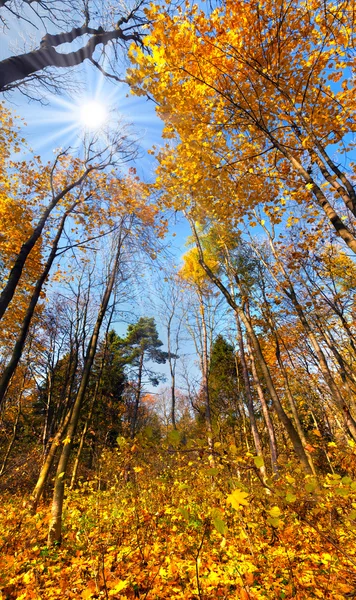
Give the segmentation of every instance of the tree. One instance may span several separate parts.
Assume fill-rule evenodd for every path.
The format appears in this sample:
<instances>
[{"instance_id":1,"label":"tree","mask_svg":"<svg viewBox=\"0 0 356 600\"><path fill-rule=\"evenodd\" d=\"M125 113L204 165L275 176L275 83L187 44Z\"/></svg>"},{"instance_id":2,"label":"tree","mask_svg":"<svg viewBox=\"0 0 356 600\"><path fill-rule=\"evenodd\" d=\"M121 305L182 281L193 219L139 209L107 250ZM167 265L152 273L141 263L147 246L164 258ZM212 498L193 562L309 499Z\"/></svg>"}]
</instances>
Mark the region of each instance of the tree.
<instances>
[{"instance_id":1,"label":"tree","mask_svg":"<svg viewBox=\"0 0 356 600\"><path fill-rule=\"evenodd\" d=\"M130 230L130 224L125 222L125 218L123 216L119 233L113 245L114 249L109 266L104 288L94 327L89 341L87 347L82 371L80 381L73 405L69 413L68 424L66 428L66 436L60 456L57 468L54 489L52 507L52 517L49 529L48 538L49 545L61 541L62 531L62 514L65 485L65 480L74 439L77 429L83 403L86 394L99 340L100 331L109 303L110 299L118 274L118 270L122 254L124 242ZM130 217L125 217L131 220Z\"/></svg>"},{"instance_id":2,"label":"tree","mask_svg":"<svg viewBox=\"0 0 356 600\"><path fill-rule=\"evenodd\" d=\"M169 354L160 349L163 344L159 338L154 318L146 317L141 317L137 322L128 326L127 333L125 338L120 338L118 342L121 348L121 354L123 362L129 367L129 379L131 379L131 374L135 373L135 379L133 380L134 400L133 410L130 416L130 432L131 438L135 438L140 401L144 385L144 380L146 376L152 385L158 385L161 378L146 365L146 360L163 365L166 361Z\"/></svg>"},{"instance_id":3,"label":"tree","mask_svg":"<svg viewBox=\"0 0 356 600\"><path fill-rule=\"evenodd\" d=\"M66 151L59 154L53 164L48 164L40 170L40 175L32 164L27 167L26 163L21 165L24 171L19 173L18 177L23 179L29 203L33 203L33 196L38 195L35 202L38 213L27 236L23 241L18 253L13 256L0 297L0 319L2 318L12 299L29 256L45 229L54 210L59 206L63 212L60 218L58 230L63 229L66 218L79 203L87 217L90 211L82 206L96 194L92 186L99 183L95 176L109 167L114 168L121 160L125 161L131 159L135 154L135 150L132 146L132 142L128 144L126 136L118 133L105 148L95 148L95 143L90 143L86 151L84 160L75 159ZM55 237L51 250L57 247L60 237ZM106 188L104 183L101 192ZM10 164L11 169L15 166Z\"/></svg>"},{"instance_id":4,"label":"tree","mask_svg":"<svg viewBox=\"0 0 356 600\"><path fill-rule=\"evenodd\" d=\"M93 365L91 377L87 391L86 406L83 406L83 426L72 472L70 487L74 487L81 458L89 428L92 427L91 459L95 452L95 448L98 444L98 438L104 438L102 445L112 445L121 431L121 421L124 389L126 380L124 372L124 365L119 353L118 337L114 330L110 330L111 323L116 307L116 298L114 298L112 304L107 324L105 337L99 344Z\"/></svg>"},{"instance_id":5,"label":"tree","mask_svg":"<svg viewBox=\"0 0 356 600\"><path fill-rule=\"evenodd\" d=\"M157 282L159 293L159 300L162 306L159 316L161 322L165 327L167 338L167 360L169 367L170 374L171 410L171 423L176 430L176 371L179 347L181 343L181 331L183 322L185 315L182 307L183 295L179 279L176 274L168 273L163 283Z\"/></svg>"},{"instance_id":6,"label":"tree","mask_svg":"<svg viewBox=\"0 0 356 600\"><path fill-rule=\"evenodd\" d=\"M312 202L316 213L325 213L329 224L351 250L356 253L355 221L356 213L356 193L354 187L354 171L349 140L355 121L355 102L348 71L355 67L351 49L355 28L353 17L356 3L316 1L308 4L269 0L263 4L227 0L223 8L203 13L193 6L171 17L163 6L153 6L147 13L152 22L149 39L152 50L147 56L139 47L131 53L136 66L131 70L129 80L138 94L148 94L156 100L158 113L165 122L165 133L168 138L175 138L178 144L168 145L159 154L160 165L158 183L166 190L165 201L176 208L191 202L199 205L207 215L230 223L244 215L250 216L252 208L261 203L278 223L288 205L303 205L305 211ZM344 159L351 169L340 167Z\"/></svg>"},{"instance_id":7,"label":"tree","mask_svg":"<svg viewBox=\"0 0 356 600\"><path fill-rule=\"evenodd\" d=\"M275 410L280 420L283 424L289 436L297 455L306 471L310 473L311 469L301 440L292 422L284 410L274 385L268 365L264 357L259 339L256 334L250 314L246 309L243 290L240 287L240 292L242 303L238 304L233 294L229 290L223 282L219 274L215 274L204 259L204 251L193 219L191 215L187 215L195 241L198 254L199 263L209 279L220 291L228 304L234 311L239 319L245 327L247 335L250 339L252 347L261 370ZM231 262L228 267L231 268Z\"/></svg>"},{"instance_id":8,"label":"tree","mask_svg":"<svg viewBox=\"0 0 356 600\"><path fill-rule=\"evenodd\" d=\"M270 269L270 271L281 290L287 297L290 301L309 339L324 378L329 387L334 402L341 410L345 424L354 440L356 440L356 422L351 413L348 405L339 387L335 381L326 356L310 323L305 310L300 301L293 282L291 274L287 270L281 258L281 251L278 252L274 241L274 231L270 234L263 221L262 225L268 236L269 245L275 261L275 269L279 277ZM277 339L277 356L281 357L278 352L278 336ZM281 362L281 368L283 373L283 366ZM275 332L273 325L271 330Z\"/></svg>"},{"instance_id":9,"label":"tree","mask_svg":"<svg viewBox=\"0 0 356 600\"><path fill-rule=\"evenodd\" d=\"M47 256L32 292L29 296L28 304L9 360L0 378L0 404L4 397L10 380L20 360L30 326L36 307L44 286L58 253L59 243L63 235L64 230L69 217L73 216L74 210L79 209L77 214L83 213L89 216L89 212L86 203L88 199L95 195L91 189L88 190L83 186L78 195L64 210L59 222ZM1 300L3 303L3 312L8 308L21 276L23 268L26 262L30 247L38 232L34 232L30 237L28 243L23 244L9 275L8 281L4 288ZM90 221L89 228L91 229L95 223L94 212L90 212ZM85 219L80 223L85 227ZM75 245L85 245L77 241ZM105 180L107 190L109 181ZM102 210L101 218L104 219L104 214ZM44 227L45 222L40 225ZM104 224L102 221L100 227ZM100 233L99 237L104 234ZM95 206L91 207L95 210ZM103 185L104 181L100 183Z\"/></svg>"},{"instance_id":10,"label":"tree","mask_svg":"<svg viewBox=\"0 0 356 600\"><path fill-rule=\"evenodd\" d=\"M63 84L63 76L55 73L56 69L68 69L80 65L87 59L106 76L117 81L124 81L116 64L125 60L119 57L120 47L132 42L141 43L141 27L147 21L141 10L144 1L138 0L131 10L118 4L115 8L105 1L100 5L91 0L84 2L32 2L13 0L1 0L0 5L0 18L5 19L14 15L19 19L24 19L27 23L44 32L40 40L38 48L20 55L8 57L0 62L0 92L6 92L19 87L28 95L33 96L32 88L28 89L29 84L35 84L35 88L40 84L55 91L61 91ZM69 44L69 51L63 52L56 50L63 44ZM55 27L59 33L48 33ZM67 25L73 25L70 30Z\"/></svg>"},{"instance_id":11,"label":"tree","mask_svg":"<svg viewBox=\"0 0 356 600\"><path fill-rule=\"evenodd\" d=\"M3 151L0 160L0 293L6 285L9 268L13 263L23 244L32 232L32 224L36 216L36 209L29 197L28 186L36 187L36 179L40 177L39 173L40 169L36 169L31 161L27 161L26 166L21 162L16 160L22 141L17 121L10 112L0 105L0 115L1 129L0 140ZM1 357L7 356L19 331L20 324L25 315L29 299L33 291L33 287L42 269L43 249L43 239L39 238L29 254L28 259L23 268L21 283L17 287L11 313L2 319L0 334L1 348Z\"/></svg>"},{"instance_id":12,"label":"tree","mask_svg":"<svg viewBox=\"0 0 356 600\"><path fill-rule=\"evenodd\" d=\"M88 333L88 315L90 288L90 276L87 288L83 283L83 272L77 281L76 290L71 289L72 296L62 295L60 308L56 302L53 308L54 314L49 314L42 325L44 332L44 344L46 356L45 364L42 368L43 372L43 381L35 408L35 412L43 418L42 442L43 446L43 460L29 503L31 510L35 511L46 486L55 459L68 426L72 408L78 388L82 369L83 356L81 350L85 346Z\"/></svg>"},{"instance_id":13,"label":"tree","mask_svg":"<svg viewBox=\"0 0 356 600\"><path fill-rule=\"evenodd\" d=\"M88 312L87 300L90 304L94 301L92 297L96 288L104 294L102 287L107 281L107 276L103 274L95 286L93 281L101 275L97 268L96 261L88 262L88 248L84 246L82 259L84 264L88 264L89 275L88 289L84 290L84 294L80 293L81 286L80 279L77 283L79 289L73 304L78 315L74 316L73 344L72 368L68 381L77 376L77 385L72 402L68 404L69 396L64 403L66 409L53 436L52 440L31 499L31 506L35 508L41 496L59 445L67 434L69 426L76 433L91 374L92 363L88 363L87 356L88 337L93 334L94 323L98 316L93 308ZM111 236L117 236L119 249L121 248L119 276L115 280L122 286L132 274L132 264L129 260L144 247L150 249L148 235L150 228L154 230L156 237L162 235L162 224L156 220L157 211L156 207L147 205L146 198L142 188L135 179L130 180L130 185L126 185L115 178L113 185L105 186L105 192L110 198L109 208L112 221L112 227ZM73 407L78 399L79 406L74 419L73 412ZM90 247L92 257L96 256L98 247ZM66 455L63 460L67 470L70 455ZM94 335L95 347L95 355L98 342L98 333ZM91 365L88 373L84 374L85 364ZM80 385L85 374L85 378L79 398ZM82 365L79 359L79 351L82 351ZM100 324L99 331L104 317L100 316ZM83 297L84 296L84 310L82 310ZM81 335L82 328L86 335ZM77 373L77 366L81 367ZM115 295L117 290L115 286Z\"/></svg>"},{"instance_id":14,"label":"tree","mask_svg":"<svg viewBox=\"0 0 356 600\"><path fill-rule=\"evenodd\" d=\"M21 358L30 326L53 265L64 252L78 246L83 248L87 242L105 234L105 224L109 232L114 212L121 212L123 204L131 212L134 208L134 196L139 186L132 174L127 176L125 182L105 170L119 166L120 162L131 159L135 154L135 145L126 137L125 129L112 137L107 146L100 148L92 141L87 146L84 159L74 158L67 152L61 152L52 164L43 165L36 159L18 164L8 158L3 164L3 181L14 180L15 185L4 185L4 192L0 198L0 218L4 225L5 234L10 235L14 227L14 219L9 219L9 209L14 208L15 222L25 216L29 217L29 223L20 226L12 242L6 242L3 254L4 285L0 295L0 321L14 305L13 299L17 290L25 287L26 293L19 316L20 320L17 333L10 352L10 357L0 377L0 405L3 399L12 376ZM28 279L30 274L34 279L32 285L24 287L24 278ZM42 244L44 257L39 266L38 254ZM64 248L60 248L60 243L64 236L69 242ZM68 228L78 236L75 241L67 232Z\"/></svg>"},{"instance_id":15,"label":"tree","mask_svg":"<svg viewBox=\"0 0 356 600\"><path fill-rule=\"evenodd\" d=\"M212 344L209 365L209 396L211 400L212 411L214 420L223 420L230 417L232 421L236 420L238 415L236 407L240 399L240 386L239 375L236 366L236 357L234 347L228 343L222 334L218 334Z\"/></svg>"},{"instance_id":16,"label":"tree","mask_svg":"<svg viewBox=\"0 0 356 600\"><path fill-rule=\"evenodd\" d=\"M197 249L192 247L183 257L184 262L179 274L183 280L187 282L197 300L197 306L193 313L195 321L195 327L190 325L187 320L187 328L193 340L196 352L199 358L200 368L202 378L200 394L203 400L204 412L204 416L207 429L208 445L211 450L213 446L213 423L209 390L209 366L211 345L212 339L214 315L216 306L212 306L211 300L214 296L211 285L205 274L204 270L201 266ZM206 255L211 269L215 269L217 265L215 258L208 249ZM191 308L192 303L189 302Z\"/></svg>"},{"instance_id":17,"label":"tree","mask_svg":"<svg viewBox=\"0 0 356 600\"><path fill-rule=\"evenodd\" d=\"M115 441L120 432L120 423L122 414L123 394L126 382L127 384L124 368L124 362L121 354L120 339L118 335L114 330L110 330L101 344L96 357L97 366L96 380L100 378L99 387L100 400L96 409L99 418L105 416L105 437L109 437L111 441Z\"/></svg>"}]
</instances>

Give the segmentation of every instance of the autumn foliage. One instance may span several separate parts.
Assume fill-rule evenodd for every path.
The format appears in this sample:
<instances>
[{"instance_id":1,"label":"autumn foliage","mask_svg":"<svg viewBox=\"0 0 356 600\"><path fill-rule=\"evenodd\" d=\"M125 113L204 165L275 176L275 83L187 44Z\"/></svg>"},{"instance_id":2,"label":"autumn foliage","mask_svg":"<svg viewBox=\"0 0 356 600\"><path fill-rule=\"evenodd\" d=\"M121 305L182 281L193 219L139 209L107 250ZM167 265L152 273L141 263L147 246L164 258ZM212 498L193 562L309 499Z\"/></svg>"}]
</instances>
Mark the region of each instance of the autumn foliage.
<instances>
[{"instance_id":1,"label":"autumn foliage","mask_svg":"<svg viewBox=\"0 0 356 600\"><path fill-rule=\"evenodd\" d=\"M104 1L100 9L89 0L80 22L82 7L73 8L73 30L44 36L39 50L0 61L6 72L4 91L36 80L59 85L52 74L66 56L73 68L88 58L103 77L119 82L117 43L131 43L126 81L132 93L153 100L163 125L163 145L148 150L155 159L155 177L138 177L140 148L128 126L86 137L78 152L68 147L47 161L30 151L22 134L24 125L3 102L0 106L0 487L0 599L210 600L343 599L356 597L356 337L355 44L355 0L278 0L193 3L141 3L120 15ZM62 27L67 4L23 2L43 22ZM0 0L0 21L8 28L5 10L22 20L21 0ZM54 49L65 42L79 44L82 36L89 36L86 47L63 55ZM191 231L178 249L173 241L177 222ZM100 24L91 27L91 14Z\"/></svg>"},{"instance_id":2,"label":"autumn foliage","mask_svg":"<svg viewBox=\"0 0 356 600\"><path fill-rule=\"evenodd\" d=\"M257 477L253 456L240 456L232 443L227 449L216 443L215 451L216 467L212 471L204 446L198 451L194 448L199 440L190 440L190 453L179 453L179 445L164 447L159 454L147 439L133 446L129 443L103 455L100 479L80 482L77 490L70 492L66 500L64 542L60 548L47 549L48 513L43 505L34 517L16 500L5 499L1 533L3 598L132 598L142 597L187 599L200 598L241 598L245 599L280 598L344 598L355 589L355 549L353 527L355 511L351 504L355 498L356 482L350 477L331 473L320 480L305 479L293 464L286 465L283 475L267 495ZM342 456L337 448L330 445L332 461L343 459L356 468L354 449L350 448ZM124 472L130 463L130 481L125 483Z\"/></svg>"}]
</instances>

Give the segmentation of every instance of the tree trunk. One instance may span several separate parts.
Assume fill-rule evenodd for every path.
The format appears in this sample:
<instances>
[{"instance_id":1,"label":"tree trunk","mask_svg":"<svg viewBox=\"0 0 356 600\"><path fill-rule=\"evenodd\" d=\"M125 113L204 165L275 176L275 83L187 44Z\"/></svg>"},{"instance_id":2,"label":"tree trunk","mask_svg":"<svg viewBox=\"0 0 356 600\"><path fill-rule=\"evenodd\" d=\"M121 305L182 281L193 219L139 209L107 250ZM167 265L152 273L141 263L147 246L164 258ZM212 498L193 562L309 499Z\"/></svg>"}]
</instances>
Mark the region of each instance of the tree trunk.
<instances>
[{"instance_id":1,"label":"tree trunk","mask_svg":"<svg viewBox=\"0 0 356 600\"><path fill-rule=\"evenodd\" d=\"M82 452L84 445L85 439L91 420L93 412L96 397L95 394L92 400L89 413L84 425L82 432L78 449L74 464L70 484L68 488L73 489L75 485L77 474Z\"/></svg>"},{"instance_id":2,"label":"tree trunk","mask_svg":"<svg viewBox=\"0 0 356 600\"><path fill-rule=\"evenodd\" d=\"M249 338L248 339L248 349L250 356L251 368L254 384L258 395L267 429L269 441L271 460L271 465L273 473L278 474L278 456L277 445L273 423L270 416L268 407L262 387L260 383L252 350Z\"/></svg>"},{"instance_id":3,"label":"tree trunk","mask_svg":"<svg viewBox=\"0 0 356 600\"><path fill-rule=\"evenodd\" d=\"M61 542L62 528L62 513L65 485L65 479L74 438L79 420L82 405L86 391L96 351L100 330L108 305L117 274L123 239L120 238L117 251L114 260L111 272L106 287L92 335L89 342L86 353L81 381L72 410L62 450L57 469L54 490L52 508L52 516L48 536L48 546Z\"/></svg>"},{"instance_id":4,"label":"tree trunk","mask_svg":"<svg viewBox=\"0 0 356 600\"><path fill-rule=\"evenodd\" d=\"M79 65L87 59L91 60L98 45L104 46L115 40L140 42L140 33L129 31L125 32L121 27L125 20L121 20L115 29L106 31L101 27L95 29L87 25L76 27L69 31L53 35L47 33L41 40L40 48L24 54L7 58L0 62L0 92L16 87L16 82L26 82L27 78L34 74L41 79L41 71L49 67L62 68L67 68ZM82 36L89 37L85 44L78 49L68 52L57 52L55 46L79 40ZM132 14L137 10L133 9Z\"/></svg>"},{"instance_id":5,"label":"tree trunk","mask_svg":"<svg viewBox=\"0 0 356 600\"><path fill-rule=\"evenodd\" d=\"M76 203L62 216L57 233L53 241L51 251L46 262L42 273L36 283L29 302L24 319L23 319L20 331L18 335L9 361L4 370L0 379L0 406L4 398L11 378L14 373L22 355L23 350L27 337L28 332L39 297L56 255L58 246L64 227L66 219L69 213L74 207Z\"/></svg>"},{"instance_id":6,"label":"tree trunk","mask_svg":"<svg viewBox=\"0 0 356 600\"><path fill-rule=\"evenodd\" d=\"M261 456L263 458L262 444L258 430L254 411L253 400L251 388L245 353L243 336L239 316L235 311L237 334L237 338L239 346L242 371L246 396L251 429L257 456ZM267 473L264 465L259 468L263 479Z\"/></svg>"},{"instance_id":7,"label":"tree trunk","mask_svg":"<svg viewBox=\"0 0 356 600\"><path fill-rule=\"evenodd\" d=\"M253 346L257 360L265 380L267 388L271 397L273 405L280 420L283 424L288 434L294 449L302 464L307 473L312 473L307 456L304 449L302 442L298 433L294 427L292 422L284 411L275 388L266 362L263 355L258 339L248 318L242 310L241 317L244 323Z\"/></svg>"},{"instance_id":8,"label":"tree trunk","mask_svg":"<svg viewBox=\"0 0 356 600\"><path fill-rule=\"evenodd\" d=\"M175 412L176 404L175 383L175 375L172 371L171 374L171 418L173 429L177 429L176 423Z\"/></svg>"},{"instance_id":9,"label":"tree trunk","mask_svg":"<svg viewBox=\"0 0 356 600\"><path fill-rule=\"evenodd\" d=\"M305 329L320 366L320 369L330 390L332 396L337 406L341 409L345 424L355 442L356 440L356 422L352 416L349 408L332 376L326 359L317 339L306 318L303 310L297 299L294 288L289 289L289 296L294 306L302 324Z\"/></svg>"},{"instance_id":10,"label":"tree trunk","mask_svg":"<svg viewBox=\"0 0 356 600\"><path fill-rule=\"evenodd\" d=\"M228 303L238 315L244 325L255 352L255 357L258 362L267 386L273 405L280 420L283 424L288 434L294 449L302 465L307 473L312 473L310 468L309 463L300 438L291 421L285 412L281 404L273 383L267 364L265 360L257 337L250 320L241 307L238 306L226 287L219 278L215 275L204 261L204 257L199 238L192 218L188 217L196 243L199 256L199 261L202 267L210 279L222 293Z\"/></svg>"},{"instance_id":11,"label":"tree trunk","mask_svg":"<svg viewBox=\"0 0 356 600\"><path fill-rule=\"evenodd\" d=\"M340 375L344 385L347 391L350 396L355 393L355 390L351 390L350 385L355 385L356 381L355 376L352 370L336 346L335 341L331 333L326 331L322 324L322 320L316 312L316 317L318 324L318 329L321 336L325 343L332 353L334 357L336 362L340 368Z\"/></svg>"},{"instance_id":12,"label":"tree trunk","mask_svg":"<svg viewBox=\"0 0 356 600\"><path fill-rule=\"evenodd\" d=\"M264 228L269 238L269 243L273 254L280 269L287 283L281 285L282 290L292 303L298 316L300 321L303 326L310 341L311 345L319 363L320 369L328 386L336 404L342 412L345 424L350 433L352 438L356 441L356 422L352 416L350 410L333 378L323 351L310 325L303 309L298 299L292 282L276 250L271 234Z\"/></svg>"},{"instance_id":13,"label":"tree trunk","mask_svg":"<svg viewBox=\"0 0 356 600\"><path fill-rule=\"evenodd\" d=\"M110 316L107 324L105 338L105 342L102 359L100 365L99 371L93 395L90 404L89 412L83 428L77 453L73 468L71 480L69 488L73 489L76 481L77 473L85 440L86 435L91 421L98 394L106 359L106 355L108 335L112 320L115 306L115 302L114 301Z\"/></svg>"},{"instance_id":14,"label":"tree trunk","mask_svg":"<svg viewBox=\"0 0 356 600\"><path fill-rule=\"evenodd\" d=\"M340 236L352 251L356 254L356 238L352 230L345 224L340 216L336 212L333 206L323 192L321 188L312 177L312 176L287 147L279 143L271 133L266 133L276 149L277 149L290 161L293 166L300 174L303 178L306 184L310 186L310 190L314 197L316 202L324 212L338 236Z\"/></svg>"},{"instance_id":15,"label":"tree trunk","mask_svg":"<svg viewBox=\"0 0 356 600\"><path fill-rule=\"evenodd\" d=\"M30 498L29 507L32 512L36 511L40 499L43 493L54 459L67 427L69 423L71 411L68 411L67 415L58 429L52 441L49 449L46 455L35 487Z\"/></svg>"},{"instance_id":16,"label":"tree trunk","mask_svg":"<svg viewBox=\"0 0 356 600\"><path fill-rule=\"evenodd\" d=\"M172 314L168 320L167 327L167 339L168 359L171 381L171 419L172 425L174 430L177 429L176 424L175 411L176 405L175 382L175 369L173 363L171 348L171 328Z\"/></svg>"},{"instance_id":17,"label":"tree trunk","mask_svg":"<svg viewBox=\"0 0 356 600\"><path fill-rule=\"evenodd\" d=\"M250 450L247 432L245 412L244 409L244 402L242 397L241 405L242 403L242 410L240 410L239 402L237 400L235 403L235 409L241 419L244 437L245 442L248 453ZM237 353L234 353L234 358L235 366L237 381L239 381L239 376L240 378L238 359ZM240 426L239 428L239 432L241 447L243 447L243 439ZM239 396L242 396L241 392Z\"/></svg>"},{"instance_id":18,"label":"tree trunk","mask_svg":"<svg viewBox=\"0 0 356 600\"><path fill-rule=\"evenodd\" d=\"M301 423L296 405L292 394L290 389L288 376L280 354L280 350L278 342L277 336L275 336L277 346L276 347L276 355L277 359L282 375L285 387L285 391L288 401L293 417L296 428L302 442L312 471L315 476L317 475L313 461L310 452L306 448L308 443L305 434L304 430Z\"/></svg>"},{"instance_id":19,"label":"tree trunk","mask_svg":"<svg viewBox=\"0 0 356 600\"><path fill-rule=\"evenodd\" d=\"M204 303L202 293L198 290L202 329L202 355L201 359L202 369L202 386L205 403L205 419L208 436L208 447L211 453L211 465L214 466L213 451L213 430L210 400L209 385L209 367L208 344L208 336Z\"/></svg>"},{"instance_id":20,"label":"tree trunk","mask_svg":"<svg viewBox=\"0 0 356 600\"><path fill-rule=\"evenodd\" d=\"M48 367L47 372L47 385L48 387L46 397L47 395L46 405L45 420L42 435L42 439L43 457L45 457L49 438L50 436L49 432L50 430L50 415L52 404L52 392L53 382L52 369Z\"/></svg>"},{"instance_id":21,"label":"tree trunk","mask_svg":"<svg viewBox=\"0 0 356 600\"><path fill-rule=\"evenodd\" d=\"M87 177L94 167L87 167L83 174L75 181L64 188L61 192L54 196L52 200L44 210L38 222L31 235L22 246L8 277L7 282L0 296L0 320L1 320L14 295L24 267L27 259L31 251L40 237L42 233L48 218L52 211L65 196L72 190L80 185Z\"/></svg>"},{"instance_id":22,"label":"tree trunk","mask_svg":"<svg viewBox=\"0 0 356 600\"><path fill-rule=\"evenodd\" d=\"M0 478L4 474L7 464L10 455L17 436L17 430L21 414L21 402L23 394L25 383L26 377L26 373L23 378L22 388L19 394L18 401L18 407L15 421L13 425L13 429L11 438L4 456L2 464L0 470Z\"/></svg>"},{"instance_id":23,"label":"tree trunk","mask_svg":"<svg viewBox=\"0 0 356 600\"><path fill-rule=\"evenodd\" d=\"M271 313L270 307L267 300L264 287L262 290L267 316L267 320L276 345L276 357L282 376L284 383L286 396L291 410L296 428L303 445L311 470L316 477L315 467L310 453L306 448L307 444L307 440L301 423L296 405L290 388L288 375L281 357L281 353L279 340L274 320Z\"/></svg>"},{"instance_id":24,"label":"tree trunk","mask_svg":"<svg viewBox=\"0 0 356 600\"><path fill-rule=\"evenodd\" d=\"M144 357L144 351L142 350L140 357L138 373L137 389L135 394L135 398L134 413L132 418L131 429L131 433L130 435L131 439L134 439L136 431L138 417L138 413L141 395L142 377Z\"/></svg>"}]
</instances>

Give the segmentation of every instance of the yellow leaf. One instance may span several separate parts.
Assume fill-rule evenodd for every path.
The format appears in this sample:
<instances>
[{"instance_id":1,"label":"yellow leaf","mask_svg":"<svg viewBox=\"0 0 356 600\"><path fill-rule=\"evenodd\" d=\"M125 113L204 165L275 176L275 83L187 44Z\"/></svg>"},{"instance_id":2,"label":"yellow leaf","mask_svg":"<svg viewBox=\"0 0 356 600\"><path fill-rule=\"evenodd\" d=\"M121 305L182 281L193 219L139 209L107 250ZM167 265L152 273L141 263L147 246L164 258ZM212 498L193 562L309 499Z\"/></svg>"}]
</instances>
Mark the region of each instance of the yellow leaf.
<instances>
[{"instance_id":1,"label":"yellow leaf","mask_svg":"<svg viewBox=\"0 0 356 600\"><path fill-rule=\"evenodd\" d=\"M249 502L245 499L249 496L248 495L247 493L238 488L237 488L229 495L227 497L226 501L236 510L238 510L240 505L244 505L247 506Z\"/></svg>"},{"instance_id":2,"label":"yellow leaf","mask_svg":"<svg viewBox=\"0 0 356 600\"><path fill-rule=\"evenodd\" d=\"M276 518L280 517L281 513L281 511L278 506L275 506L270 509L269 514L272 516L270 517Z\"/></svg>"},{"instance_id":3,"label":"yellow leaf","mask_svg":"<svg viewBox=\"0 0 356 600\"><path fill-rule=\"evenodd\" d=\"M25 584L29 584L34 579L34 575L32 571L29 571L25 573L23 577L23 580Z\"/></svg>"},{"instance_id":4,"label":"yellow leaf","mask_svg":"<svg viewBox=\"0 0 356 600\"><path fill-rule=\"evenodd\" d=\"M115 595L124 589L128 586L128 584L126 580L118 580L109 592L109 596L113 596Z\"/></svg>"}]
</instances>

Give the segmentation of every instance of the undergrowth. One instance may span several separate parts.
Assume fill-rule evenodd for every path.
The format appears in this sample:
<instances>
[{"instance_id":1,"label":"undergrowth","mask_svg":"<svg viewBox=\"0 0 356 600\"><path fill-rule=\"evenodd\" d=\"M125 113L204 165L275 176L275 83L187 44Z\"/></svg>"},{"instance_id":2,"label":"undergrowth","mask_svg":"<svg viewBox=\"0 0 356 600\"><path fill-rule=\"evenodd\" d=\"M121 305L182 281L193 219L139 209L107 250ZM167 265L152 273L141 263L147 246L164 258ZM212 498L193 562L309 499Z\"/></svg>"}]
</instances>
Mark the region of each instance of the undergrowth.
<instances>
[{"instance_id":1,"label":"undergrowth","mask_svg":"<svg viewBox=\"0 0 356 600\"><path fill-rule=\"evenodd\" d=\"M336 458L344 466L316 479L305 476L294 462L285 465L279 479L262 482L252 456L237 457L234 447L223 448L217 443L213 457L204 450L169 448L159 452L127 443L123 449L106 452L102 458L100 474L91 481L80 480L76 489L67 493L61 545L49 548L46 542L50 511L48 504L42 504L34 516L21 497L5 495L1 505L0 528L1 599L103 598L208 600L213 599L318 598L339 600L356 596L356 483L353 477L356 462L354 448L349 448Z\"/></svg>"}]
</instances>

